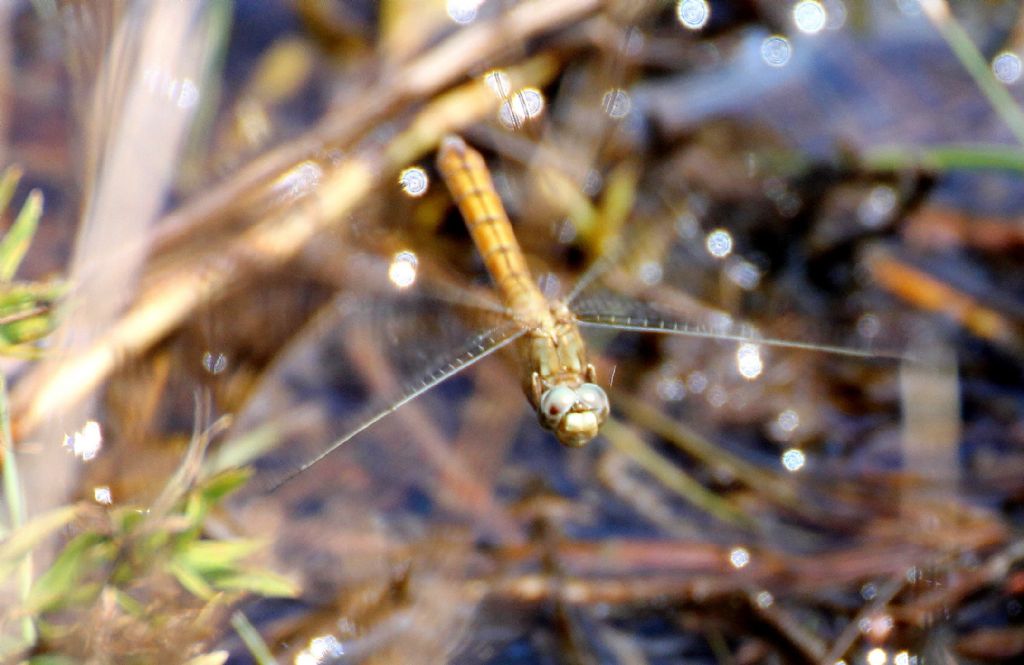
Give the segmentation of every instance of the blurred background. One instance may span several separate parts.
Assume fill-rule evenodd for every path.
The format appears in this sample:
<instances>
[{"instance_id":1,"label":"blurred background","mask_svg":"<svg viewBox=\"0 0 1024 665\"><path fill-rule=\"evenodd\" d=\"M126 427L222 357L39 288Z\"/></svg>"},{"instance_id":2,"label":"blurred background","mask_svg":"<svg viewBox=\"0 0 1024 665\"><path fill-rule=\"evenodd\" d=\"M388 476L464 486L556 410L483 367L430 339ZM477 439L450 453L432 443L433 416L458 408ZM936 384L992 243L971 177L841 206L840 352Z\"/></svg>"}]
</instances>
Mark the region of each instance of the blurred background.
<instances>
[{"instance_id":1,"label":"blurred background","mask_svg":"<svg viewBox=\"0 0 1024 665\"><path fill-rule=\"evenodd\" d=\"M1024 387L1024 223L1023 13L1018 2L947 3L941 0L420 1L226 0L163 2L40 0L0 5L0 215L0 349L6 381L0 653L12 662L451 663L1013 663L1024 654ZM701 332L701 336L608 328L583 329L613 413L601 436L584 449L562 449L523 399L515 356L489 350L509 323L434 163L438 142L454 132L483 153L540 288L586 317Z\"/></svg>"}]
</instances>

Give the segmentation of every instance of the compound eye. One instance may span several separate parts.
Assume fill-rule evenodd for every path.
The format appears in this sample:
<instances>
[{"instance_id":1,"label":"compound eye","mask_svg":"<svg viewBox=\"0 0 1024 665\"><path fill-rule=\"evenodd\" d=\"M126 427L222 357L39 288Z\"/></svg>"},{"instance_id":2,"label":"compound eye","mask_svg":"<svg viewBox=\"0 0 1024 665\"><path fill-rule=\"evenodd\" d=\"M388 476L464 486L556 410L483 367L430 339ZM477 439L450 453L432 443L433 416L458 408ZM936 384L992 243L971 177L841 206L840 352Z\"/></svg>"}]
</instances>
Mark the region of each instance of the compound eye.
<instances>
[{"instance_id":1,"label":"compound eye","mask_svg":"<svg viewBox=\"0 0 1024 665\"><path fill-rule=\"evenodd\" d=\"M576 391L566 386L556 386L543 394L540 404L540 414L544 421L552 426L557 424L563 415L571 410L577 399Z\"/></svg>"},{"instance_id":2,"label":"compound eye","mask_svg":"<svg viewBox=\"0 0 1024 665\"><path fill-rule=\"evenodd\" d=\"M591 410L600 415L606 415L610 409L609 401L606 392L599 386L592 383L585 383L576 390L579 399Z\"/></svg>"}]
</instances>

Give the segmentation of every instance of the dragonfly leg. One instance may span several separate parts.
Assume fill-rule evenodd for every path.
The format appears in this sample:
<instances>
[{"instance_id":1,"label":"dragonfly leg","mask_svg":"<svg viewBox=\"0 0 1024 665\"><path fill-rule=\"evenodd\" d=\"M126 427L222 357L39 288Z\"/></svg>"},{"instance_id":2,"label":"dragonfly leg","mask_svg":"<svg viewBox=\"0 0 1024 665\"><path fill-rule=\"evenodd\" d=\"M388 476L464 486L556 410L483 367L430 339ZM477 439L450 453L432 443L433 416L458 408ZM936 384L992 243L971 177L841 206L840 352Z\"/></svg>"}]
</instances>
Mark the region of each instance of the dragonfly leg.
<instances>
[{"instance_id":1,"label":"dragonfly leg","mask_svg":"<svg viewBox=\"0 0 1024 665\"><path fill-rule=\"evenodd\" d=\"M543 391L543 387L541 378L538 372L534 371L531 378L531 387L533 395L533 404L539 405Z\"/></svg>"}]
</instances>

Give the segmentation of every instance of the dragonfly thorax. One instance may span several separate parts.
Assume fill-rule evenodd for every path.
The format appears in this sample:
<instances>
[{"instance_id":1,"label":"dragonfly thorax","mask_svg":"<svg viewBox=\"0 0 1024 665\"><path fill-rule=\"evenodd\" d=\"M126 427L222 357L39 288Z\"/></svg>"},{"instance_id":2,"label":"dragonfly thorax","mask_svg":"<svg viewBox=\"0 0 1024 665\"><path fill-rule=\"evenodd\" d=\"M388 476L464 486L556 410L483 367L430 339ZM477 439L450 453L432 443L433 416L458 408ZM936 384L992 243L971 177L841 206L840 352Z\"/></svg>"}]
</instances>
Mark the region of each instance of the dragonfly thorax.
<instances>
[{"instance_id":1,"label":"dragonfly thorax","mask_svg":"<svg viewBox=\"0 0 1024 665\"><path fill-rule=\"evenodd\" d=\"M587 360L585 347L575 318L564 304L555 301L546 313L545 323L531 328L521 341L519 349L525 391L537 413L542 426L552 431L563 445L577 447L584 445L596 436L609 411L608 399L603 389L597 385L595 368Z\"/></svg>"}]
</instances>

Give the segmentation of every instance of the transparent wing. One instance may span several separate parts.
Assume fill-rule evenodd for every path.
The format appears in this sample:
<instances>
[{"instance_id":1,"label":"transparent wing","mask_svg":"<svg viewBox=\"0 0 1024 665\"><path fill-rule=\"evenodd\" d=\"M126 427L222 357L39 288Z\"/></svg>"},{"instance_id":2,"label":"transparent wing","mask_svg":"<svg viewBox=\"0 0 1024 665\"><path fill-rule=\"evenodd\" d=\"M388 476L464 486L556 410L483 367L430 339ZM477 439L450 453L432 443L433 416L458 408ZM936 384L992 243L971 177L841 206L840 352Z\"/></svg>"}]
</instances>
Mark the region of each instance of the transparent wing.
<instances>
[{"instance_id":1,"label":"transparent wing","mask_svg":"<svg viewBox=\"0 0 1024 665\"><path fill-rule=\"evenodd\" d=\"M272 491L309 468L382 419L456 374L512 342L525 332L518 324L507 319L472 336L457 345L446 344L436 338L432 345L422 343L429 335L417 339L414 345L411 338L400 335L401 323L412 322L421 335L425 334L426 317L413 315L413 310L407 310L403 317L381 316L388 308L372 307L365 303L359 307L375 315L369 318L387 319L383 325L373 325L375 335L392 339L394 348L402 350L392 358L394 371L404 379L395 391L372 399L359 415L346 419L347 426L342 434L313 455L275 479L269 486ZM436 301L431 303L436 309L441 303ZM430 350L445 347L441 353ZM446 328L439 325L435 331Z\"/></svg>"},{"instance_id":2,"label":"transparent wing","mask_svg":"<svg viewBox=\"0 0 1024 665\"><path fill-rule=\"evenodd\" d=\"M914 359L907 349L911 331L906 319L875 291L850 276L842 286L834 286L817 273L816 265L789 259L789 253L808 248L785 248L785 231L767 242L738 222L729 227L707 228L711 224L699 222L693 210L698 206L687 195L662 192L660 209L634 221L626 232L582 274L565 299L584 326L739 342L865 358ZM852 262L851 275L862 262ZM832 266L828 255L820 263Z\"/></svg>"},{"instance_id":3,"label":"transparent wing","mask_svg":"<svg viewBox=\"0 0 1024 665\"><path fill-rule=\"evenodd\" d=\"M573 310L582 326L627 331L674 335L762 345L780 348L799 349L866 358L885 358L897 360L913 360L911 356L903 351L870 347L870 340L865 340L866 347L846 346L796 339L786 339L766 336L753 324L735 321L728 313L715 310L705 310L702 316L691 322L676 320L650 303L609 292L578 297L573 304Z\"/></svg>"}]
</instances>

